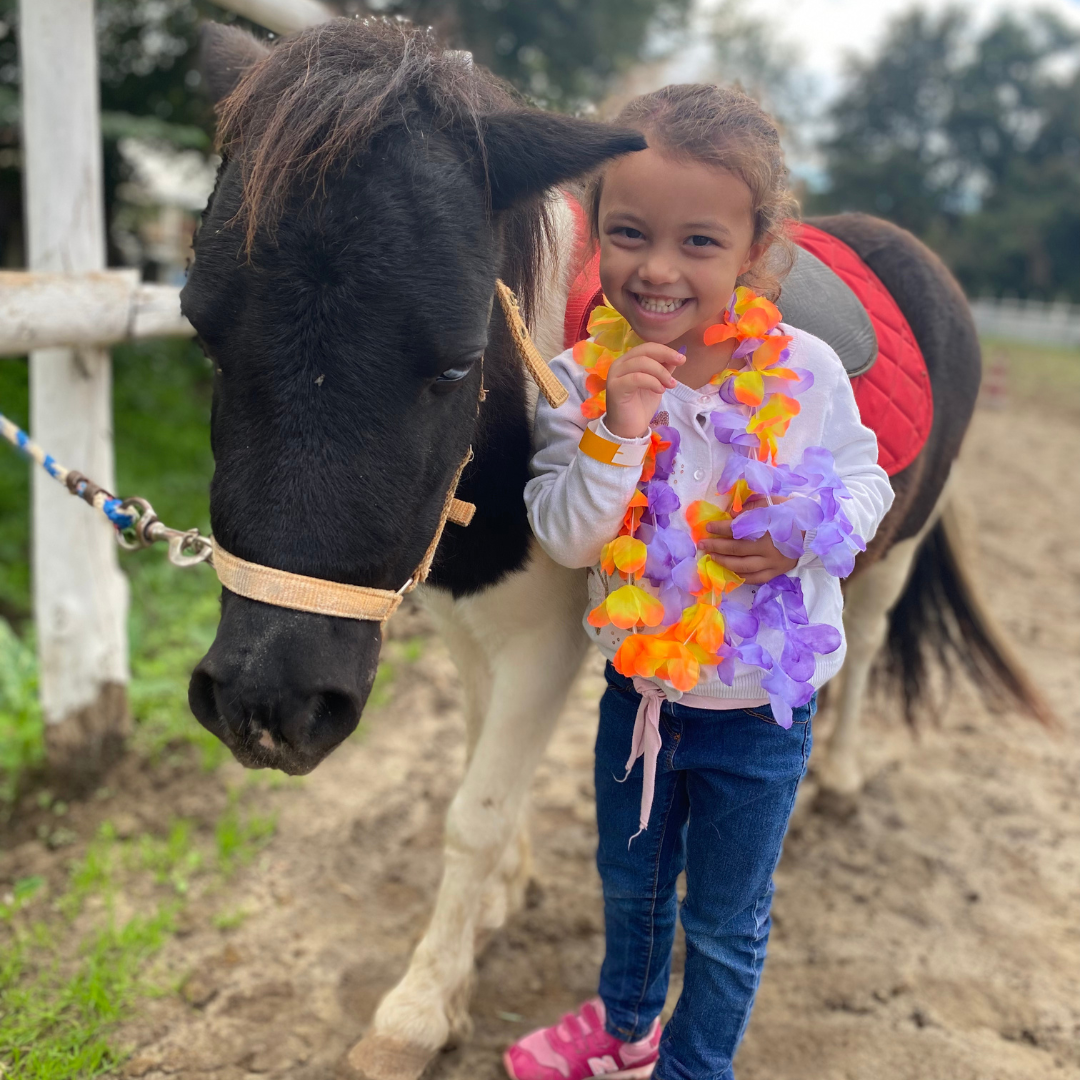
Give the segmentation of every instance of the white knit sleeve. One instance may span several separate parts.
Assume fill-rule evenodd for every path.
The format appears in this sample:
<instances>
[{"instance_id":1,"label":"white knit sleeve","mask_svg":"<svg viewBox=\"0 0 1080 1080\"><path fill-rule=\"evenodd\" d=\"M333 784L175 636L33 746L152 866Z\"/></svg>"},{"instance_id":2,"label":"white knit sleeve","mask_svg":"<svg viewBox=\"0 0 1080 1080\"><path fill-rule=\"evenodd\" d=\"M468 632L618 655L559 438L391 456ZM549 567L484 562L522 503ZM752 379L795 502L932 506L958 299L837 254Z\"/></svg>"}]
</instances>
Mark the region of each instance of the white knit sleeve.
<instances>
[{"instance_id":1,"label":"white knit sleeve","mask_svg":"<svg viewBox=\"0 0 1080 1080\"><path fill-rule=\"evenodd\" d=\"M602 546L616 536L640 476L640 467L603 463L581 452L578 445L587 426L607 441L641 449L649 443L648 436L632 440L622 439L608 431L601 418L588 424L580 411L584 396L584 375L568 350L550 364L570 394L569 401L554 410L542 397L538 404L533 437L532 479L527 484L524 495L531 527L542 548L558 563L573 568L592 566L598 561Z\"/></svg>"}]
</instances>

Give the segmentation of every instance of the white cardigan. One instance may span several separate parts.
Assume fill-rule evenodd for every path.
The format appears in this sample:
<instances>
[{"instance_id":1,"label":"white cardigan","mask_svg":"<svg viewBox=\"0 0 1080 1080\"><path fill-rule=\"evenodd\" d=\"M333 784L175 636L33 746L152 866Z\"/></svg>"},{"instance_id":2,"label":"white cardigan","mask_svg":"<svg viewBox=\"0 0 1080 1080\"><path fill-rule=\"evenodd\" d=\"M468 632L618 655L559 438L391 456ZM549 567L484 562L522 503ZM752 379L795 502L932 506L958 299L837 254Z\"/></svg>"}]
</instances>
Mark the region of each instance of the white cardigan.
<instances>
[{"instance_id":1,"label":"white cardigan","mask_svg":"<svg viewBox=\"0 0 1080 1080\"><path fill-rule=\"evenodd\" d=\"M566 350L552 361L552 367L570 394L568 402L554 410L541 398L535 419L533 474L524 494L531 526L541 546L557 562L570 568L589 567L590 611L605 595L598 565L601 547L616 536L640 476L640 469L601 462L579 451L578 444L587 424L579 407L587 396L584 386L586 373ZM789 365L812 370L815 384L797 397L802 408L779 443L778 462L797 463L806 447L822 445L833 453L837 471L852 497L840 502L856 533L869 542L895 498L886 473L877 463L876 435L861 423L850 383L836 353L823 340L781 323L783 333L793 335ZM731 449L715 438L708 417L717 407L724 408L715 385L694 390L680 383L663 394L658 411L668 412L668 423L679 431L682 440L670 483L683 505L674 517L685 529L684 508L699 498L717 502L716 485ZM845 653L840 582L808 551L792 573L800 579L810 623L828 623L841 632L842 644L835 652L818 657L812 683L819 688L840 669ZM761 670L738 662L732 687L715 679L699 683L692 692L700 697L733 700L765 699ZM586 632L610 661L627 632L610 625L598 630L583 620ZM649 439L623 440L607 430L602 417L587 425L606 440L641 447ZM747 605L757 587L743 584L732 596ZM677 700L681 694L668 684L656 680L670 699Z\"/></svg>"}]
</instances>

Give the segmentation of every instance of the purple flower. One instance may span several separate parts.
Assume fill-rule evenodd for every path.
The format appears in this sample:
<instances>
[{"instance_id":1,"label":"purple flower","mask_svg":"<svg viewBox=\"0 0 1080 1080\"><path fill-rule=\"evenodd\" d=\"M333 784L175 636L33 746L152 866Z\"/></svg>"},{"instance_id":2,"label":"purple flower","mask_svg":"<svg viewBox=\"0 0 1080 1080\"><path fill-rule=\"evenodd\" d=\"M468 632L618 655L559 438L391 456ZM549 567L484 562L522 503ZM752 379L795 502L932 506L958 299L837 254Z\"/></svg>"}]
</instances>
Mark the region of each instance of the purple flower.
<instances>
[{"instance_id":1,"label":"purple flower","mask_svg":"<svg viewBox=\"0 0 1080 1080\"><path fill-rule=\"evenodd\" d=\"M745 642L738 645L726 643L719 649L717 655L723 658L717 666L717 677L728 686L732 685L735 674L735 662L739 660L748 665L768 670L772 667L772 658L757 643Z\"/></svg>"},{"instance_id":2,"label":"purple flower","mask_svg":"<svg viewBox=\"0 0 1080 1080\"><path fill-rule=\"evenodd\" d=\"M774 717L779 725L786 729L791 727L793 720L793 708L807 703L814 694L814 687L808 682L797 681L789 677L778 664L774 664L767 676L762 679L762 688L768 693Z\"/></svg>"},{"instance_id":3,"label":"purple flower","mask_svg":"<svg viewBox=\"0 0 1080 1080\"><path fill-rule=\"evenodd\" d=\"M748 610L728 595L721 599L720 610L724 617L727 630L745 640L754 638L758 631L758 619Z\"/></svg>"},{"instance_id":4,"label":"purple flower","mask_svg":"<svg viewBox=\"0 0 1080 1080\"><path fill-rule=\"evenodd\" d=\"M864 540L852 531L852 527L840 510L838 515L843 517L843 521L828 521L820 526L807 546L818 556L829 573L839 578L848 577L854 568L855 550L864 551L866 546Z\"/></svg>"},{"instance_id":5,"label":"purple flower","mask_svg":"<svg viewBox=\"0 0 1080 1080\"><path fill-rule=\"evenodd\" d=\"M648 501L648 512L657 526L661 529L667 529L670 524L670 515L679 509L681 505L680 500L670 485L663 480L653 479L644 486L644 493Z\"/></svg>"},{"instance_id":6,"label":"purple flower","mask_svg":"<svg viewBox=\"0 0 1080 1080\"><path fill-rule=\"evenodd\" d=\"M738 344L732 354L731 360L740 360L752 355L755 350L763 343L764 338L748 338Z\"/></svg>"},{"instance_id":7,"label":"purple flower","mask_svg":"<svg viewBox=\"0 0 1080 1080\"><path fill-rule=\"evenodd\" d=\"M799 558L805 552L800 534L817 528L825 518L820 506L812 500L803 496L793 496L785 501L746 511L735 518L732 528L733 537L737 539L758 539L768 532L776 546L782 553L790 558Z\"/></svg>"},{"instance_id":8,"label":"purple flower","mask_svg":"<svg viewBox=\"0 0 1080 1080\"><path fill-rule=\"evenodd\" d=\"M716 439L722 444L730 446L746 456L759 446L758 437L745 432L748 418L739 411L729 410L715 410L710 415L710 419Z\"/></svg>"},{"instance_id":9,"label":"purple flower","mask_svg":"<svg viewBox=\"0 0 1080 1080\"><path fill-rule=\"evenodd\" d=\"M837 629L828 624L811 624L804 626L790 627L785 633L780 665L789 676L798 682L806 682L812 677L816 664L815 655L833 653L841 644L841 635Z\"/></svg>"},{"instance_id":10,"label":"purple flower","mask_svg":"<svg viewBox=\"0 0 1080 1080\"><path fill-rule=\"evenodd\" d=\"M639 529L638 536L646 544L647 558L644 573L654 587L670 579L674 566L687 559L695 559L696 549L692 539L687 533L680 529L660 528L644 523Z\"/></svg>"},{"instance_id":11,"label":"purple flower","mask_svg":"<svg viewBox=\"0 0 1080 1080\"><path fill-rule=\"evenodd\" d=\"M777 468L754 458L745 458L739 455L733 454L728 457L716 488L718 494L725 494L740 480L745 480L751 490L759 494L770 495L780 494L782 474L778 473Z\"/></svg>"},{"instance_id":12,"label":"purple flower","mask_svg":"<svg viewBox=\"0 0 1080 1080\"><path fill-rule=\"evenodd\" d=\"M655 460L654 480L667 480L673 471L675 459L680 449L681 437L677 429L669 426L660 425L653 428L663 439L671 444L668 448L657 453Z\"/></svg>"}]
</instances>

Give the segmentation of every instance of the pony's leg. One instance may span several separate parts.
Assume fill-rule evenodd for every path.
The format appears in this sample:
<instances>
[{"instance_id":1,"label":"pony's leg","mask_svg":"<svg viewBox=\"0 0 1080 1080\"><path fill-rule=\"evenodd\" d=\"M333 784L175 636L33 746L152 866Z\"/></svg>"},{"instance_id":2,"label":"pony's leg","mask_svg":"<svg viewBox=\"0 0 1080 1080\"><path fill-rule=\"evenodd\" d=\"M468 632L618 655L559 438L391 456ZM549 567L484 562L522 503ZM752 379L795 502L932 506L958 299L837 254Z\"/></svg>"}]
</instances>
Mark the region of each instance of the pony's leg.
<instances>
[{"instance_id":1,"label":"pony's leg","mask_svg":"<svg viewBox=\"0 0 1080 1080\"><path fill-rule=\"evenodd\" d=\"M579 625L585 602L583 575L560 568L536 551L525 571L476 596L454 602L454 619L468 629L487 659L491 673L490 701L461 786L450 806L446 826L443 877L429 926L413 954L406 974L378 1006L371 1031L347 1056L354 1074L372 1080L415 1080L452 1034L469 1031L468 1000L474 969L474 951L478 933L495 928L506 916L514 890L504 886L499 900L499 881L520 881L528 865L520 838L530 779L548 741L588 643Z\"/></svg>"},{"instance_id":2,"label":"pony's leg","mask_svg":"<svg viewBox=\"0 0 1080 1080\"><path fill-rule=\"evenodd\" d=\"M814 767L822 802L849 809L864 784L857 757L863 703L873 663L888 636L889 614L903 593L919 548L927 535L957 496L955 472L949 478L933 510L917 535L894 544L881 559L851 579L845 592L843 617L848 654L837 680L836 723L827 744L825 759Z\"/></svg>"},{"instance_id":3,"label":"pony's leg","mask_svg":"<svg viewBox=\"0 0 1080 1080\"><path fill-rule=\"evenodd\" d=\"M886 555L850 581L845 593L843 618L847 647L846 658L837 680L839 684L835 695L836 723L827 744L824 760L814 764L820 793L847 804L862 789L862 779L857 758L858 743L863 702L873 662L887 638L889 613L902 593L921 539L920 535L902 541L891 548Z\"/></svg>"}]
</instances>

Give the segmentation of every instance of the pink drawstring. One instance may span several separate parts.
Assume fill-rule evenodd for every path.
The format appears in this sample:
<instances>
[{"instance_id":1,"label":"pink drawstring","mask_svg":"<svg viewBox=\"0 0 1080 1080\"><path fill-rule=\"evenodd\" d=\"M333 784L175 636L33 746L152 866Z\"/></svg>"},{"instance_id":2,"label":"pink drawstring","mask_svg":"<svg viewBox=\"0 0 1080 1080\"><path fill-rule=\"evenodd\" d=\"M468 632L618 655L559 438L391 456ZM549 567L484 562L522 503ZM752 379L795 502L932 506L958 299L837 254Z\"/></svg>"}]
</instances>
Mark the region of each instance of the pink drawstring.
<instances>
[{"instance_id":1,"label":"pink drawstring","mask_svg":"<svg viewBox=\"0 0 1080 1080\"><path fill-rule=\"evenodd\" d=\"M647 829L654 795L656 767L661 744L659 725L661 706L666 699L663 690L655 683L634 675L632 684L642 699L637 711L630 752L623 781L627 779L637 758L643 755L643 785L638 832L631 837L631 841Z\"/></svg>"}]
</instances>

